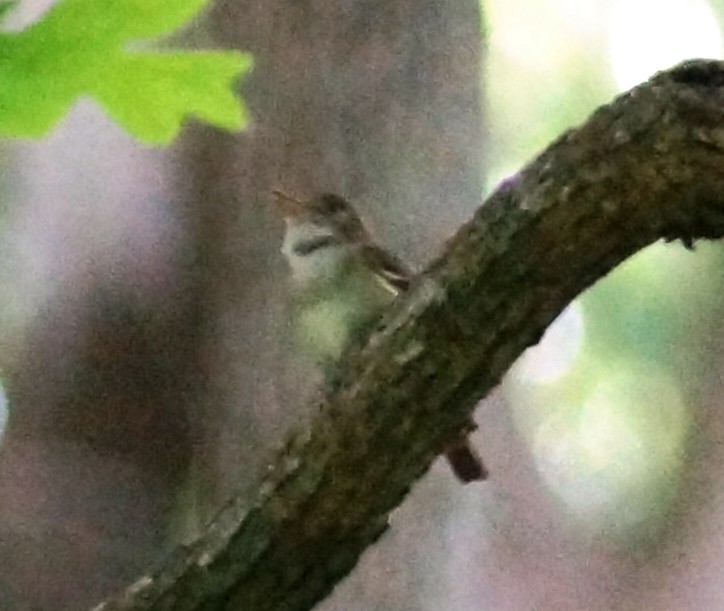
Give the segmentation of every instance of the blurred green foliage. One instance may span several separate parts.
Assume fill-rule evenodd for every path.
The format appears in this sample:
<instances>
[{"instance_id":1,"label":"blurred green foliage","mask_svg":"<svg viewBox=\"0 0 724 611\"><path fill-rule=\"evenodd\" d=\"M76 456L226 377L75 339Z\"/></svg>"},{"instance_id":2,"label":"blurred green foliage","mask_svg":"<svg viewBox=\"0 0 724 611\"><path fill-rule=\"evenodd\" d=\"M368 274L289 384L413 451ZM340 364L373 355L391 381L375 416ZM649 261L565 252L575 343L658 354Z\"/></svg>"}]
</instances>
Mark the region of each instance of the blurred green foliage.
<instances>
[{"instance_id":1,"label":"blurred green foliage","mask_svg":"<svg viewBox=\"0 0 724 611\"><path fill-rule=\"evenodd\" d=\"M151 39L171 33L197 15L209 0L124 0L120 2L100 2L96 0L61 0L39 21L22 31L0 33L0 135L36 138L47 134L81 95L93 96L111 117L138 139L149 144L167 144L177 135L185 119L191 116L228 130L240 130L247 121L244 106L233 90L234 82L251 67L249 54L232 51L144 51ZM4 16L14 3L5 1L0 7L0 16Z\"/></svg>"},{"instance_id":2,"label":"blurred green foliage","mask_svg":"<svg viewBox=\"0 0 724 611\"><path fill-rule=\"evenodd\" d=\"M653 543L669 526L668 516L686 478L687 454L699 431L696 421L707 385L719 383L716 345L722 341L719 321L724 311L723 244L698 242L693 253L676 244L655 244L634 256L588 290L573 307L582 324L571 324L570 314L559 319L557 332L547 333L540 346L530 350L507 378L504 387L512 406L518 430L527 443L543 481L571 517L594 533L606 532L630 546L644 538ZM491 130L491 186L569 128L584 120L597 107L608 102L617 92L611 53L614 9L624 10L627 5L615 2L548 0L532 3L521 0L493 0L485 4L491 33L489 61L486 74ZM638 46L646 51L648 34L669 24L658 24L655 15L647 14L649 21L636 30ZM658 69L671 67L668 59ZM696 45L688 54L697 56Z\"/></svg>"}]
</instances>

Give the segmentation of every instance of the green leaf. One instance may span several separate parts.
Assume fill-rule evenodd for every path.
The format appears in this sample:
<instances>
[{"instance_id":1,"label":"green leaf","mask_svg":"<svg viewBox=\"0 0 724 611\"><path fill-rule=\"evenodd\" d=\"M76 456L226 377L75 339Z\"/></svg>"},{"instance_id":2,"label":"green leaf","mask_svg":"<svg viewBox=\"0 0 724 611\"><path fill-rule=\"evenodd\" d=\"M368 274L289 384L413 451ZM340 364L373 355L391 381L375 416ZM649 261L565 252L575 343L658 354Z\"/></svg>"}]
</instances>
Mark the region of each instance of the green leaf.
<instances>
[{"instance_id":1,"label":"green leaf","mask_svg":"<svg viewBox=\"0 0 724 611\"><path fill-rule=\"evenodd\" d=\"M17 0L0 0L0 22L4 18L9 11L17 5Z\"/></svg>"},{"instance_id":2,"label":"green leaf","mask_svg":"<svg viewBox=\"0 0 724 611\"><path fill-rule=\"evenodd\" d=\"M125 41L143 39L168 34L190 21L207 4L208 0L75 0L62 0L49 10L43 19L29 28L28 32L47 41L71 42L74 46L92 41L94 46L117 46Z\"/></svg>"},{"instance_id":3,"label":"green leaf","mask_svg":"<svg viewBox=\"0 0 724 611\"><path fill-rule=\"evenodd\" d=\"M134 134L144 134L147 141L154 144L168 143L176 136L186 116L190 115L228 130L240 130L246 122L246 114L228 85L240 71L246 70L250 64L249 57L240 53L203 52L166 54L140 54L118 58L116 63L109 63L108 68L115 75L114 80L100 79L93 85L93 94L112 117Z\"/></svg>"},{"instance_id":4,"label":"green leaf","mask_svg":"<svg viewBox=\"0 0 724 611\"><path fill-rule=\"evenodd\" d=\"M233 90L234 83L251 67L250 55L232 51L199 51L155 52L129 49L132 43L173 31L198 13L208 0L128 0L110 2L94 0L62 0L49 11L42 20L22 32L0 34L0 135L40 137L54 127L80 95L90 95L100 103L106 112L138 139L150 144L167 144L177 135L187 117L192 116L226 130L240 130L246 123L244 106Z\"/></svg>"}]
</instances>

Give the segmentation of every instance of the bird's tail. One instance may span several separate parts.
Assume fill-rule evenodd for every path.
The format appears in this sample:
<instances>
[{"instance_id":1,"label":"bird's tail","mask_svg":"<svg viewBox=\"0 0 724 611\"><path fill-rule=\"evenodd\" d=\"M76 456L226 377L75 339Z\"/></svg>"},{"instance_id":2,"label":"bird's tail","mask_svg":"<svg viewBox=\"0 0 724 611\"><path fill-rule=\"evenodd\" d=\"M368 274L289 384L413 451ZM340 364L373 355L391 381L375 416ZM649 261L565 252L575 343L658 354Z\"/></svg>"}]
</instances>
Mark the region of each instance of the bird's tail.
<instances>
[{"instance_id":1,"label":"bird's tail","mask_svg":"<svg viewBox=\"0 0 724 611\"><path fill-rule=\"evenodd\" d=\"M488 477L488 472L478 454L470 445L467 439L460 439L452 446L446 450L445 455L454 473L461 482L466 483L474 481L484 480Z\"/></svg>"}]
</instances>

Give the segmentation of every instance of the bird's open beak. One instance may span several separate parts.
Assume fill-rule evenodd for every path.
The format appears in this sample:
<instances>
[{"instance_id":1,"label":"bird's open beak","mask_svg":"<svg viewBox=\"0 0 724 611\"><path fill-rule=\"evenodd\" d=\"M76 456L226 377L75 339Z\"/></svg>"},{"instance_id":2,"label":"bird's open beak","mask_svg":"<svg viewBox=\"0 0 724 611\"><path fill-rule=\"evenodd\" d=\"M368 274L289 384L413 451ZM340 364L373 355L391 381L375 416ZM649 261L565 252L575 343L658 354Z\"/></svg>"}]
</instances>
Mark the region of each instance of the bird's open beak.
<instances>
[{"instance_id":1,"label":"bird's open beak","mask_svg":"<svg viewBox=\"0 0 724 611\"><path fill-rule=\"evenodd\" d=\"M277 208L282 216L286 219L297 219L305 213L306 209L305 205L300 201L290 196L279 190L273 190L272 193L274 197L273 203Z\"/></svg>"}]
</instances>

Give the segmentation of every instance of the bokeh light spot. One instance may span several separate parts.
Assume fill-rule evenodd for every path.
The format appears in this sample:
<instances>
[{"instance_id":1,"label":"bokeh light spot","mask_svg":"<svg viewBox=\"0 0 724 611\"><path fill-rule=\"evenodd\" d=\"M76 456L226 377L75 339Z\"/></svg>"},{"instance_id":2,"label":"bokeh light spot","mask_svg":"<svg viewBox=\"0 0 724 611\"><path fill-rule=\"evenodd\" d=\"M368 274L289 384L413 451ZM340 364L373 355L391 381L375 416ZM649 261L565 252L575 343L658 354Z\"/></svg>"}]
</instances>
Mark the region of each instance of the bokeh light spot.
<instances>
[{"instance_id":1,"label":"bokeh light spot","mask_svg":"<svg viewBox=\"0 0 724 611\"><path fill-rule=\"evenodd\" d=\"M695 58L722 58L722 37L716 18L708 4L701 0L618 0L613 11L609 37L610 60L615 81L620 90L625 90L647 79L656 72L670 67L683 60Z\"/></svg>"},{"instance_id":2,"label":"bokeh light spot","mask_svg":"<svg viewBox=\"0 0 724 611\"><path fill-rule=\"evenodd\" d=\"M557 380L567 373L575 360L582 346L584 333L583 315L578 303L574 302L553 322L544 335L539 344L528 349L515 364L511 374L522 382L547 383Z\"/></svg>"},{"instance_id":3,"label":"bokeh light spot","mask_svg":"<svg viewBox=\"0 0 724 611\"><path fill-rule=\"evenodd\" d=\"M679 387L662 371L632 367L630 371L611 375L601 380L584 401L574 418L569 409L567 418L553 417L539 425L534 442L534 452L540 472L553 493L582 521L597 529L605 526L623 534L645 521L658 517L666 511L666 504L661 502L662 492L674 489L682 464L683 449L691 419Z\"/></svg>"}]
</instances>

